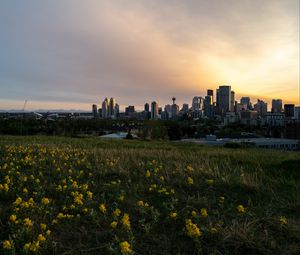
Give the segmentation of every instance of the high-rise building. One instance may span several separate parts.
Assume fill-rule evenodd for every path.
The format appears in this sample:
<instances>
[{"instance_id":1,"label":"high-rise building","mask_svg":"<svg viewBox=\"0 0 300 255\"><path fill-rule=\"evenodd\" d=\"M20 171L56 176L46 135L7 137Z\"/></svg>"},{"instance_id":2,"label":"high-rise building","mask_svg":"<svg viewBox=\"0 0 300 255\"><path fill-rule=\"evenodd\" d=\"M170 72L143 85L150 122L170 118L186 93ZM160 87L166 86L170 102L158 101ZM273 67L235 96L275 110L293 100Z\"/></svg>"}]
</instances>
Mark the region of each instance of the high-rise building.
<instances>
[{"instance_id":1,"label":"high-rise building","mask_svg":"<svg viewBox=\"0 0 300 255\"><path fill-rule=\"evenodd\" d=\"M274 113L281 113L282 111L282 100L280 99L272 99L272 107L271 112Z\"/></svg>"},{"instance_id":2,"label":"high-rise building","mask_svg":"<svg viewBox=\"0 0 300 255\"><path fill-rule=\"evenodd\" d=\"M99 108L98 111L98 116L101 117L102 117L102 108Z\"/></svg>"},{"instance_id":3,"label":"high-rise building","mask_svg":"<svg viewBox=\"0 0 300 255\"><path fill-rule=\"evenodd\" d=\"M109 103L107 98L105 98L102 104L102 118L108 118L109 114Z\"/></svg>"},{"instance_id":4,"label":"high-rise building","mask_svg":"<svg viewBox=\"0 0 300 255\"><path fill-rule=\"evenodd\" d=\"M205 97L204 106L204 112L205 116L209 117L213 117L213 99L212 95L208 95Z\"/></svg>"},{"instance_id":5,"label":"high-rise building","mask_svg":"<svg viewBox=\"0 0 300 255\"><path fill-rule=\"evenodd\" d=\"M195 96L192 101L192 111L198 111L203 110L203 98L196 96Z\"/></svg>"},{"instance_id":6,"label":"high-rise building","mask_svg":"<svg viewBox=\"0 0 300 255\"><path fill-rule=\"evenodd\" d=\"M232 103L231 98L231 86L223 85L224 86L219 86L219 88L217 91L217 105L219 110L219 114L223 116L226 114L224 113L231 111L231 107Z\"/></svg>"},{"instance_id":7,"label":"high-rise building","mask_svg":"<svg viewBox=\"0 0 300 255\"><path fill-rule=\"evenodd\" d=\"M171 118L176 118L179 112L179 107L176 103L176 99L174 96L172 99L173 103L171 107Z\"/></svg>"},{"instance_id":8,"label":"high-rise building","mask_svg":"<svg viewBox=\"0 0 300 255\"><path fill-rule=\"evenodd\" d=\"M162 111L162 107L158 107L158 117L162 114L163 110Z\"/></svg>"},{"instance_id":9,"label":"high-rise building","mask_svg":"<svg viewBox=\"0 0 300 255\"><path fill-rule=\"evenodd\" d=\"M233 112L235 111L235 92L233 91L231 91L231 98L230 111Z\"/></svg>"},{"instance_id":10,"label":"high-rise building","mask_svg":"<svg viewBox=\"0 0 300 255\"><path fill-rule=\"evenodd\" d=\"M153 101L151 104L151 119L158 119L158 106L157 102Z\"/></svg>"},{"instance_id":11,"label":"high-rise building","mask_svg":"<svg viewBox=\"0 0 300 255\"><path fill-rule=\"evenodd\" d=\"M173 119L176 118L179 112L179 106L177 104L173 104L171 108L171 115Z\"/></svg>"},{"instance_id":12,"label":"high-rise building","mask_svg":"<svg viewBox=\"0 0 300 255\"><path fill-rule=\"evenodd\" d=\"M113 98L111 98L109 102L109 114L108 112L109 117L114 116L115 116L115 99Z\"/></svg>"},{"instance_id":13,"label":"high-rise building","mask_svg":"<svg viewBox=\"0 0 300 255\"><path fill-rule=\"evenodd\" d=\"M145 112L149 112L150 110L149 104L147 102L144 106L144 110Z\"/></svg>"},{"instance_id":14,"label":"high-rise building","mask_svg":"<svg viewBox=\"0 0 300 255\"><path fill-rule=\"evenodd\" d=\"M183 114L187 114L189 111L189 105L185 103L184 103L181 110Z\"/></svg>"},{"instance_id":15,"label":"high-rise building","mask_svg":"<svg viewBox=\"0 0 300 255\"><path fill-rule=\"evenodd\" d=\"M248 111L251 107L250 97L242 97L240 100L240 104L245 105L246 109L248 109Z\"/></svg>"},{"instance_id":16,"label":"high-rise building","mask_svg":"<svg viewBox=\"0 0 300 255\"><path fill-rule=\"evenodd\" d=\"M207 91L207 96L212 96L212 102L214 100L213 95L213 90L209 89Z\"/></svg>"},{"instance_id":17,"label":"high-rise building","mask_svg":"<svg viewBox=\"0 0 300 255\"><path fill-rule=\"evenodd\" d=\"M92 110L93 116L94 118L98 118L98 112L97 105L95 104L92 105Z\"/></svg>"},{"instance_id":18,"label":"high-rise building","mask_svg":"<svg viewBox=\"0 0 300 255\"><path fill-rule=\"evenodd\" d=\"M259 99L257 99L257 103L254 106L254 110L257 111L258 115L261 116L265 116L267 113L267 103L266 103L263 101Z\"/></svg>"},{"instance_id":19,"label":"high-rise building","mask_svg":"<svg viewBox=\"0 0 300 255\"><path fill-rule=\"evenodd\" d=\"M195 96L192 101L192 114L193 118L201 118L203 116L204 102L203 98L201 97Z\"/></svg>"},{"instance_id":20,"label":"high-rise building","mask_svg":"<svg viewBox=\"0 0 300 255\"><path fill-rule=\"evenodd\" d=\"M294 111L294 119L299 120L300 120L300 106L295 106Z\"/></svg>"},{"instance_id":21,"label":"high-rise building","mask_svg":"<svg viewBox=\"0 0 300 255\"><path fill-rule=\"evenodd\" d=\"M172 116L172 106L170 104L166 104L168 105L165 105L164 109L165 113L165 117L166 119L170 119Z\"/></svg>"},{"instance_id":22,"label":"high-rise building","mask_svg":"<svg viewBox=\"0 0 300 255\"><path fill-rule=\"evenodd\" d=\"M130 115L130 114L135 112L135 107L130 105L131 106L126 107L125 110L125 115L128 115L126 116Z\"/></svg>"},{"instance_id":23,"label":"high-rise building","mask_svg":"<svg viewBox=\"0 0 300 255\"><path fill-rule=\"evenodd\" d=\"M292 118L294 117L295 105L293 104L284 104L284 113L286 118Z\"/></svg>"},{"instance_id":24,"label":"high-rise building","mask_svg":"<svg viewBox=\"0 0 300 255\"><path fill-rule=\"evenodd\" d=\"M114 113L114 117L118 117L119 115L119 104L116 103L115 106Z\"/></svg>"}]
</instances>

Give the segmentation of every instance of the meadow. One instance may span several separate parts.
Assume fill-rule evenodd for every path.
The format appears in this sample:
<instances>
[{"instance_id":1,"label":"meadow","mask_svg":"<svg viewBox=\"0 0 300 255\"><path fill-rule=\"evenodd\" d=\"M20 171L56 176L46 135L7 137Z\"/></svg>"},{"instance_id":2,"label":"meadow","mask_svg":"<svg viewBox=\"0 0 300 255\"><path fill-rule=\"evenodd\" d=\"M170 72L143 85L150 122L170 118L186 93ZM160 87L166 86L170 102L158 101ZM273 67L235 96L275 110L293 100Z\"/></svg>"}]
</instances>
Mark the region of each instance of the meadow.
<instances>
[{"instance_id":1,"label":"meadow","mask_svg":"<svg viewBox=\"0 0 300 255\"><path fill-rule=\"evenodd\" d=\"M175 142L112 141L95 138L77 138L34 136L29 137L0 136L0 254L162 254L300 254L300 153L257 149L237 149L205 147L194 144Z\"/></svg>"}]
</instances>

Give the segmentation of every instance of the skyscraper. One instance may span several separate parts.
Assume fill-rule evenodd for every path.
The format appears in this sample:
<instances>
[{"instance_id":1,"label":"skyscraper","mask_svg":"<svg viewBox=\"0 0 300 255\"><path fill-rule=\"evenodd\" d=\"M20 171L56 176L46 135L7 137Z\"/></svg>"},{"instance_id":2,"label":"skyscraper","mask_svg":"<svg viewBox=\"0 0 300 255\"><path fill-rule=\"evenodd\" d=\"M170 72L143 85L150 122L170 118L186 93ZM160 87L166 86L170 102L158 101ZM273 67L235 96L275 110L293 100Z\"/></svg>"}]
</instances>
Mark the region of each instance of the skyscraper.
<instances>
[{"instance_id":1,"label":"skyscraper","mask_svg":"<svg viewBox=\"0 0 300 255\"><path fill-rule=\"evenodd\" d=\"M176 103L176 99L174 96L172 99L173 103L171 107L171 118L176 118L179 112L179 107Z\"/></svg>"},{"instance_id":2,"label":"skyscraper","mask_svg":"<svg viewBox=\"0 0 300 255\"><path fill-rule=\"evenodd\" d=\"M111 98L109 102L109 108L108 113L109 117L116 115L115 114L115 99L113 98Z\"/></svg>"},{"instance_id":3,"label":"skyscraper","mask_svg":"<svg viewBox=\"0 0 300 255\"><path fill-rule=\"evenodd\" d=\"M94 118L98 118L98 112L97 105L95 104L92 105L92 110L93 116Z\"/></svg>"},{"instance_id":4,"label":"skyscraper","mask_svg":"<svg viewBox=\"0 0 300 255\"><path fill-rule=\"evenodd\" d=\"M189 105L185 103L184 103L181 110L183 114L187 114L189 111Z\"/></svg>"},{"instance_id":5,"label":"skyscraper","mask_svg":"<svg viewBox=\"0 0 300 255\"><path fill-rule=\"evenodd\" d=\"M158 105L154 100L151 104L151 119L158 119Z\"/></svg>"},{"instance_id":6,"label":"skyscraper","mask_svg":"<svg viewBox=\"0 0 300 255\"><path fill-rule=\"evenodd\" d=\"M192 101L192 112L193 118L199 118L203 116L204 102L203 98L201 97L195 96Z\"/></svg>"},{"instance_id":7,"label":"skyscraper","mask_svg":"<svg viewBox=\"0 0 300 255\"><path fill-rule=\"evenodd\" d=\"M220 85L218 91L217 89L218 99L218 104L219 112L223 117L227 112L231 111L232 102L231 97L232 95L231 90L231 86L225 85L221 86ZM233 100L233 104L234 106L234 102Z\"/></svg>"},{"instance_id":8,"label":"skyscraper","mask_svg":"<svg viewBox=\"0 0 300 255\"><path fill-rule=\"evenodd\" d=\"M147 102L144 106L144 111L149 112L150 110L149 104Z\"/></svg>"},{"instance_id":9,"label":"skyscraper","mask_svg":"<svg viewBox=\"0 0 300 255\"><path fill-rule=\"evenodd\" d=\"M259 116L263 116L266 115L267 111L267 103L266 103L263 101L259 99L257 99L257 102L254 106L254 110L257 111Z\"/></svg>"},{"instance_id":10,"label":"skyscraper","mask_svg":"<svg viewBox=\"0 0 300 255\"><path fill-rule=\"evenodd\" d=\"M207 96L211 96L212 98L212 104L214 99L213 96L213 90L212 89L208 89L207 92Z\"/></svg>"},{"instance_id":11,"label":"skyscraper","mask_svg":"<svg viewBox=\"0 0 300 255\"><path fill-rule=\"evenodd\" d=\"M192 101L192 110L195 111L199 111L203 109L203 98L196 96L195 96Z\"/></svg>"},{"instance_id":12,"label":"skyscraper","mask_svg":"<svg viewBox=\"0 0 300 255\"><path fill-rule=\"evenodd\" d=\"M233 91L231 91L231 99L230 103L231 101L230 106L230 111L233 112L234 112L235 106L235 92Z\"/></svg>"},{"instance_id":13,"label":"skyscraper","mask_svg":"<svg viewBox=\"0 0 300 255\"><path fill-rule=\"evenodd\" d=\"M130 115L130 114L135 112L135 107L131 105L125 108L125 115L128 115L126 116Z\"/></svg>"},{"instance_id":14,"label":"skyscraper","mask_svg":"<svg viewBox=\"0 0 300 255\"><path fill-rule=\"evenodd\" d=\"M117 117L119 116L119 104L116 103L115 105L114 112L114 116Z\"/></svg>"},{"instance_id":15,"label":"skyscraper","mask_svg":"<svg viewBox=\"0 0 300 255\"><path fill-rule=\"evenodd\" d=\"M274 113L281 113L282 111L282 100L280 99L272 99L272 107L271 112Z\"/></svg>"},{"instance_id":16,"label":"skyscraper","mask_svg":"<svg viewBox=\"0 0 300 255\"><path fill-rule=\"evenodd\" d=\"M109 105L108 100L109 99L105 98L102 104L102 118L108 118L109 112Z\"/></svg>"},{"instance_id":17,"label":"skyscraper","mask_svg":"<svg viewBox=\"0 0 300 255\"><path fill-rule=\"evenodd\" d=\"M213 117L213 99L212 95L208 95L205 97L204 106L204 112L205 116L209 117Z\"/></svg>"},{"instance_id":18,"label":"skyscraper","mask_svg":"<svg viewBox=\"0 0 300 255\"><path fill-rule=\"evenodd\" d=\"M165 115L166 119L170 119L172 116L172 106L170 104L166 104L168 105L165 105L164 110L166 113L166 117Z\"/></svg>"},{"instance_id":19,"label":"skyscraper","mask_svg":"<svg viewBox=\"0 0 300 255\"><path fill-rule=\"evenodd\" d=\"M293 104L284 104L284 113L286 118L290 118L294 117L294 115L295 105Z\"/></svg>"},{"instance_id":20,"label":"skyscraper","mask_svg":"<svg viewBox=\"0 0 300 255\"><path fill-rule=\"evenodd\" d=\"M251 107L250 97L243 97L240 99L240 103L244 105L245 105L246 109L250 109Z\"/></svg>"}]
</instances>

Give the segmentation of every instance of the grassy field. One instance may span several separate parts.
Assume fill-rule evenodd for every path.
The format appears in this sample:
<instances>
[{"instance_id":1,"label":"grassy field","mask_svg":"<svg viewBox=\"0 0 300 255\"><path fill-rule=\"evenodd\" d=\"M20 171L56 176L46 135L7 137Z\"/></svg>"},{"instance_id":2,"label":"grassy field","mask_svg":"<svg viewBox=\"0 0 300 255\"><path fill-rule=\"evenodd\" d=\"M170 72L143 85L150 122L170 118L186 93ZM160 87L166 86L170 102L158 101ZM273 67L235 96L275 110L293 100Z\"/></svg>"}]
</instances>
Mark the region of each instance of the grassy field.
<instances>
[{"instance_id":1,"label":"grassy field","mask_svg":"<svg viewBox=\"0 0 300 255\"><path fill-rule=\"evenodd\" d=\"M208 254L300 254L300 153L250 149L230 149L210 147L202 147L198 145L176 142L111 141L94 138L32 137L18 137L0 136L0 254Z\"/></svg>"}]
</instances>

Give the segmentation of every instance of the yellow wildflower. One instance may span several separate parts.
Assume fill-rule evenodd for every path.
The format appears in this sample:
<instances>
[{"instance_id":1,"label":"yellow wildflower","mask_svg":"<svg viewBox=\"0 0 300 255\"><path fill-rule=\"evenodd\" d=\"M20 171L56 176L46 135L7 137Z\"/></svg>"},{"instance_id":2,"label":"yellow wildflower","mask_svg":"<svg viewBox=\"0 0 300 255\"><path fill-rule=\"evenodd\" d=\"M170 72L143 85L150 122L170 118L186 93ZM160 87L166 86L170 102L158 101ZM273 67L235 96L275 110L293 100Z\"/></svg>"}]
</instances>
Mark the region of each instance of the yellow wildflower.
<instances>
[{"instance_id":1,"label":"yellow wildflower","mask_svg":"<svg viewBox=\"0 0 300 255\"><path fill-rule=\"evenodd\" d=\"M172 219L177 218L177 213L175 212L170 212L169 216L171 217L169 218L174 218Z\"/></svg>"},{"instance_id":2,"label":"yellow wildflower","mask_svg":"<svg viewBox=\"0 0 300 255\"><path fill-rule=\"evenodd\" d=\"M132 249L130 244L126 241L122 242L119 244L120 250L122 254L128 254L132 253Z\"/></svg>"},{"instance_id":3,"label":"yellow wildflower","mask_svg":"<svg viewBox=\"0 0 300 255\"><path fill-rule=\"evenodd\" d=\"M46 233L47 236L50 236L51 235L51 231L49 230L47 230Z\"/></svg>"},{"instance_id":4,"label":"yellow wildflower","mask_svg":"<svg viewBox=\"0 0 300 255\"><path fill-rule=\"evenodd\" d=\"M65 215L62 213L58 213L57 218L57 219L61 219L65 218Z\"/></svg>"},{"instance_id":5,"label":"yellow wildflower","mask_svg":"<svg viewBox=\"0 0 300 255\"><path fill-rule=\"evenodd\" d=\"M30 198L28 201L28 205L32 207L34 206L35 202L33 198Z\"/></svg>"},{"instance_id":6,"label":"yellow wildflower","mask_svg":"<svg viewBox=\"0 0 300 255\"><path fill-rule=\"evenodd\" d=\"M113 213L113 215L117 217L120 216L121 212L121 210L117 208L116 208Z\"/></svg>"},{"instance_id":7,"label":"yellow wildflower","mask_svg":"<svg viewBox=\"0 0 300 255\"><path fill-rule=\"evenodd\" d=\"M206 208L202 208L201 211L201 215L204 219L205 218L208 216L207 209Z\"/></svg>"},{"instance_id":8,"label":"yellow wildflower","mask_svg":"<svg viewBox=\"0 0 300 255\"><path fill-rule=\"evenodd\" d=\"M23 248L25 248L23 249L28 251L31 245L31 243L26 243Z\"/></svg>"},{"instance_id":9,"label":"yellow wildflower","mask_svg":"<svg viewBox=\"0 0 300 255\"><path fill-rule=\"evenodd\" d=\"M37 238L37 239L39 242L43 242L47 239L41 234L39 234Z\"/></svg>"},{"instance_id":10,"label":"yellow wildflower","mask_svg":"<svg viewBox=\"0 0 300 255\"><path fill-rule=\"evenodd\" d=\"M102 213L106 213L107 210L105 204L101 204L99 205L99 209Z\"/></svg>"},{"instance_id":11,"label":"yellow wildflower","mask_svg":"<svg viewBox=\"0 0 300 255\"><path fill-rule=\"evenodd\" d=\"M121 222L122 220L122 224L125 229L129 230L131 227L130 219L128 214L126 212L123 216Z\"/></svg>"},{"instance_id":12,"label":"yellow wildflower","mask_svg":"<svg viewBox=\"0 0 300 255\"><path fill-rule=\"evenodd\" d=\"M47 225L43 223L41 223L40 226L42 230L46 230L47 229Z\"/></svg>"},{"instance_id":13,"label":"yellow wildflower","mask_svg":"<svg viewBox=\"0 0 300 255\"><path fill-rule=\"evenodd\" d=\"M185 225L187 233L187 235L193 238L196 238L200 236L201 235L201 231L200 230L196 224L192 223L191 219L187 219L186 221L186 225Z\"/></svg>"},{"instance_id":14,"label":"yellow wildflower","mask_svg":"<svg viewBox=\"0 0 300 255\"><path fill-rule=\"evenodd\" d=\"M88 189L89 185L88 187L88 184L83 184L82 186L82 190L84 190L84 191Z\"/></svg>"},{"instance_id":15,"label":"yellow wildflower","mask_svg":"<svg viewBox=\"0 0 300 255\"><path fill-rule=\"evenodd\" d=\"M22 199L23 198L19 197L15 200L14 205L16 205L17 206L21 204L22 203Z\"/></svg>"},{"instance_id":16,"label":"yellow wildflower","mask_svg":"<svg viewBox=\"0 0 300 255\"><path fill-rule=\"evenodd\" d=\"M3 186L4 191L8 192L9 191L9 187L7 183L6 182Z\"/></svg>"},{"instance_id":17,"label":"yellow wildflower","mask_svg":"<svg viewBox=\"0 0 300 255\"><path fill-rule=\"evenodd\" d=\"M187 171L192 172L194 171L194 168L190 165L187 166Z\"/></svg>"},{"instance_id":18,"label":"yellow wildflower","mask_svg":"<svg viewBox=\"0 0 300 255\"><path fill-rule=\"evenodd\" d=\"M117 221L112 221L114 222L111 222L110 226L113 228L116 228L118 223Z\"/></svg>"},{"instance_id":19,"label":"yellow wildflower","mask_svg":"<svg viewBox=\"0 0 300 255\"><path fill-rule=\"evenodd\" d=\"M125 197L124 195L120 195L119 197L119 201L124 201Z\"/></svg>"},{"instance_id":20,"label":"yellow wildflower","mask_svg":"<svg viewBox=\"0 0 300 255\"><path fill-rule=\"evenodd\" d=\"M8 240L3 241L3 245L2 243L3 249L9 250L12 249L13 245L12 241Z\"/></svg>"},{"instance_id":21,"label":"yellow wildflower","mask_svg":"<svg viewBox=\"0 0 300 255\"><path fill-rule=\"evenodd\" d=\"M284 216L280 216L279 219L280 224L283 225L287 225L288 222L286 217Z\"/></svg>"},{"instance_id":22,"label":"yellow wildflower","mask_svg":"<svg viewBox=\"0 0 300 255\"><path fill-rule=\"evenodd\" d=\"M33 242L29 244L29 250L33 252L37 252L39 250L40 246L39 241L35 242Z\"/></svg>"},{"instance_id":23,"label":"yellow wildflower","mask_svg":"<svg viewBox=\"0 0 300 255\"><path fill-rule=\"evenodd\" d=\"M140 206L144 206L144 202L141 200L137 202L137 205Z\"/></svg>"},{"instance_id":24,"label":"yellow wildflower","mask_svg":"<svg viewBox=\"0 0 300 255\"><path fill-rule=\"evenodd\" d=\"M13 214L9 217L9 220L14 223L16 222L17 218L17 216Z\"/></svg>"},{"instance_id":25,"label":"yellow wildflower","mask_svg":"<svg viewBox=\"0 0 300 255\"><path fill-rule=\"evenodd\" d=\"M242 205L238 205L237 207L237 211L242 214L245 213L245 209L246 210L244 206Z\"/></svg>"},{"instance_id":26,"label":"yellow wildflower","mask_svg":"<svg viewBox=\"0 0 300 255\"><path fill-rule=\"evenodd\" d=\"M46 197L42 198L42 204L44 205L48 205L50 202L51 201L47 198Z\"/></svg>"},{"instance_id":27,"label":"yellow wildflower","mask_svg":"<svg viewBox=\"0 0 300 255\"><path fill-rule=\"evenodd\" d=\"M193 217L197 217L197 212L193 210L191 213Z\"/></svg>"},{"instance_id":28,"label":"yellow wildflower","mask_svg":"<svg viewBox=\"0 0 300 255\"><path fill-rule=\"evenodd\" d=\"M89 199L92 199L93 197L93 193L91 191L87 191L87 195Z\"/></svg>"},{"instance_id":29,"label":"yellow wildflower","mask_svg":"<svg viewBox=\"0 0 300 255\"><path fill-rule=\"evenodd\" d=\"M194 184L194 180L190 177L188 177L187 180L188 185L193 185Z\"/></svg>"},{"instance_id":30,"label":"yellow wildflower","mask_svg":"<svg viewBox=\"0 0 300 255\"><path fill-rule=\"evenodd\" d=\"M146 172L146 176L148 179L151 175L151 173L148 169Z\"/></svg>"},{"instance_id":31,"label":"yellow wildflower","mask_svg":"<svg viewBox=\"0 0 300 255\"><path fill-rule=\"evenodd\" d=\"M28 227L28 228L33 226L33 225L32 221L28 218L25 218L23 222L24 226Z\"/></svg>"},{"instance_id":32,"label":"yellow wildflower","mask_svg":"<svg viewBox=\"0 0 300 255\"><path fill-rule=\"evenodd\" d=\"M78 188L78 185L76 181L75 180L72 184L73 189L74 188Z\"/></svg>"}]
</instances>

